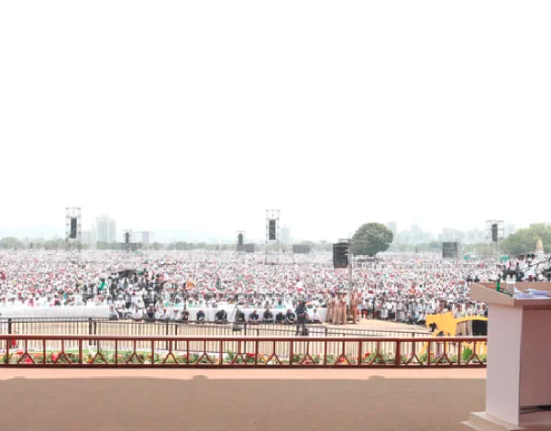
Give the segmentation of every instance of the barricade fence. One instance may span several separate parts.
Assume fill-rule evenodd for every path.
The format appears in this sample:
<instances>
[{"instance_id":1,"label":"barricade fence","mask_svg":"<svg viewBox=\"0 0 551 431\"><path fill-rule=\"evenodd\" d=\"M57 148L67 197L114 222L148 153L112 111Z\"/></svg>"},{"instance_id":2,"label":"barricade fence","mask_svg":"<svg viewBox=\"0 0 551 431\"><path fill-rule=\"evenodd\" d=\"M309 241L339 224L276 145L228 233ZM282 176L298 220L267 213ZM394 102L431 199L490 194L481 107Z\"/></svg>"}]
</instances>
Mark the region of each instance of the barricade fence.
<instances>
[{"instance_id":1,"label":"barricade fence","mask_svg":"<svg viewBox=\"0 0 551 431\"><path fill-rule=\"evenodd\" d=\"M297 333L294 325L261 324L221 324L208 323L200 324L169 321L115 321L106 319L88 318L63 319L45 318L24 319L20 318L0 318L0 334L24 334L47 335L53 334L80 335L168 335L227 336L238 334L260 336L290 336ZM431 333L423 332L366 330L362 329L340 328L322 325L307 325L309 336L316 337L345 336L374 336L407 337L432 337Z\"/></svg>"},{"instance_id":2,"label":"barricade fence","mask_svg":"<svg viewBox=\"0 0 551 431\"><path fill-rule=\"evenodd\" d=\"M263 366L334 367L486 367L486 337L439 337L435 338L405 337L288 337L240 336L92 335L17 335L0 334L0 367L22 366L61 367L255 367Z\"/></svg>"}]
</instances>

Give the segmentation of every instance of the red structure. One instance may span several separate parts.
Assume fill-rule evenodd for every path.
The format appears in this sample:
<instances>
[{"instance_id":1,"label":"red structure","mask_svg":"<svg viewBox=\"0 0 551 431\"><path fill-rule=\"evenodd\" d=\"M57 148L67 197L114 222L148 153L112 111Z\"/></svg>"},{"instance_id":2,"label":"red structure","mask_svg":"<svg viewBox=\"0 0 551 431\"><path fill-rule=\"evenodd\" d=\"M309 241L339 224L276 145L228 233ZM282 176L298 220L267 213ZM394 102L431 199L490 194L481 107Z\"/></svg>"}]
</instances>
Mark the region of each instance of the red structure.
<instances>
[{"instance_id":1,"label":"red structure","mask_svg":"<svg viewBox=\"0 0 551 431\"><path fill-rule=\"evenodd\" d=\"M392 367L396 368L437 367L485 367L485 357L477 353L481 344L487 342L485 337L392 338L388 337L230 337L97 335L0 335L0 367L207 367Z\"/></svg>"}]
</instances>

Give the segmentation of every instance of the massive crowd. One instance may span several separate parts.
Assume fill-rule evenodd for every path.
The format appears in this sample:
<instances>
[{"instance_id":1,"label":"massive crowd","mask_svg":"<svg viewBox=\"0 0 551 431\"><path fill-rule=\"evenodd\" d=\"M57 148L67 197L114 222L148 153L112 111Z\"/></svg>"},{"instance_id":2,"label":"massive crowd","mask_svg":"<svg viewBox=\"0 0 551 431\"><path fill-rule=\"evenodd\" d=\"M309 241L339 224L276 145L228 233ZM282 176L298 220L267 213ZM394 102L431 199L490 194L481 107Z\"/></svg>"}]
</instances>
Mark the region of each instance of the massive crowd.
<instances>
[{"instance_id":1,"label":"massive crowd","mask_svg":"<svg viewBox=\"0 0 551 431\"><path fill-rule=\"evenodd\" d=\"M221 309L212 314L217 322L227 322L227 306L255 311L247 314L237 312L235 318L242 321L256 322L295 323L298 301L304 301L307 321L321 321L320 312L332 323L345 323L348 309L355 323L357 316L423 325L426 315L451 309L457 317L486 314L486 306L469 299L469 281L495 281L502 270L495 262L442 260L437 254L383 253L374 261L354 263L352 290L348 296L348 270L336 270L332 267L330 254L308 255L274 255L192 252L152 252L135 254L115 252L84 252L77 254L37 251L11 251L0 253L0 307L48 307L109 305L112 318L190 320L189 310L194 310L193 321L207 320L208 309ZM533 276L542 278L536 267Z\"/></svg>"}]
</instances>

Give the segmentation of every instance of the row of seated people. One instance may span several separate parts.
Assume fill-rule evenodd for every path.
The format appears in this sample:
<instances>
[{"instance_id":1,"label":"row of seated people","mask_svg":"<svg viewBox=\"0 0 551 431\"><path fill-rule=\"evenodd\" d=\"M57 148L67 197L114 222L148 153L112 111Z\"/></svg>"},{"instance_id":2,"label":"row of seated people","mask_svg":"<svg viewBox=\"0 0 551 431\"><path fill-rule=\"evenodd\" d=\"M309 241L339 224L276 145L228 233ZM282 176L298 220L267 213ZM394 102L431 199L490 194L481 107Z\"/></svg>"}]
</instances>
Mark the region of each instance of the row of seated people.
<instances>
[{"instance_id":1,"label":"row of seated people","mask_svg":"<svg viewBox=\"0 0 551 431\"><path fill-rule=\"evenodd\" d=\"M263 314L262 323L256 310L250 314L247 321L244 313L238 310L236 319L238 323L251 323L284 324L293 325L297 324L297 315L290 309L284 314L283 312L279 312L274 316L272 312L268 309L266 309ZM321 324L322 322L320 316L315 309L311 318L306 312L306 324Z\"/></svg>"},{"instance_id":2,"label":"row of seated people","mask_svg":"<svg viewBox=\"0 0 551 431\"><path fill-rule=\"evenodd\" d=\"M236 319L237 323L243 323L256 324L260 323L271 324L284 324L293 325L297 323L296 313L289 309L286 313L280 312L275 315L267 308L263 313L261 321L260 316L256 310L248 316L248 320L242 311L237 310ZM146 313L145 320L168 320L177 321L185 323L206 323L206 314L201 310L197 312L195 321L190 320L190 313L185 309L181 316L174 318L171 316L164 319L156 318L155 313L151 312ZM223 308L215 314L215 323L220 324L224 324L228 323L228 314ZM311 319L307 313L306 318L306 324L322 324L320 316L315 309Z\"/></svg>"},{"instance_id":3,"label":"row of seated people","mask_svg":"<svg viewBox=\"0 0 551 431\"><path fill-rule=\"evenodd\" d=\"M237 323L244 323L255 324L259 323L272 324L282 324L293 325L297 324L297 318L295 313L289 309L285 314L280 311L275 315L267 308L262 315L262 321L260 320L260 316L256 310L250 314L248 320L242 311L237 310L236 319ZM215 323L223 324L224 323L228 323L228 318L225 310L219 310L215 316ZM315 311L311 319L307 314L306 319L306 324L322 324L321 319L316 310Z\"/></svg>"}]
</instances>

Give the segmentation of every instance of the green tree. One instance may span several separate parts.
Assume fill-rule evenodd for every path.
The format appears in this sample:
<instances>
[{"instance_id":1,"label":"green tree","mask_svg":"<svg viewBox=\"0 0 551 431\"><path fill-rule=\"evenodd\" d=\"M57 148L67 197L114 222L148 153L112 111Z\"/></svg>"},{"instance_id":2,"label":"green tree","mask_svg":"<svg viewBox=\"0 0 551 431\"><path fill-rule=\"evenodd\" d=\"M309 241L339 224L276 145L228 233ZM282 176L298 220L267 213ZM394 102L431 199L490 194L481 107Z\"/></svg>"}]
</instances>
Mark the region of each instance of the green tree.
<instances>
[{"instance_id":1,"label":"green tree","mask_svg":"<svg viewBox=\"0 0 551 431\"><path fill-rule=\"evenodd\" d=\"M164 248L163 244L162 244L158 242L154 242L151 244L151 248L154 250L162 250Z\"/></svg>"},{"instance_id":2,"label":"green tree","mask_svg":"<svg viewBox=\"0 0 551 431\"><path fill-rule=\"evenodd\" d=\"M547 252L551 251L551 224L538 223L530 225L528 228L523 229L519 229L516 233L503 240L500 244L501 251L509 254L510 255L517 255L535 251L537 240L541 239L544 245L544 250Z\"/></svg>"},{"instance_id":3,"label":"green tree","mask_svg":"<svg viewBox=\"0 0 551 431\"><path fill-rule=\"evenodd\" d=\"M190 244L184 241L181 241L173 243L169 246L170 249L175 250L188 250L192 248L192 244Z\"/></svg>"},{"instance_id":4,"label":"green tree","mask_svg":"<svg viewBox=\"0 0 551 431\"><path fill-rule=\"evenodd\" d=\"M386 251L389 247L393 240L393 232L384 225L379 223L368 223L361 226L354 235L353 240L353 255L364 255L373 256L380 252Z\"/></svg>"},{"instance_id":5,"label":"green tree","mask_svg":"<svg viewBox=\"0 0 551 431\"><path fill-rule=\"evenodd\" d=\"M99 250L122 250L121 245L120 243L114 243L116 242L111 243L99 241L98 240L95 247Z\"/></svg>"},{"instance_id":6,"label":"green tree","mask_svg":"<svg viewBox=\"0 0 551 431\"><path fill-rule=\"evenodd\" d=\"M46 240L44 243L44 248L47 250L61 250L65 248L66 244L64 240L59 238L52 238L54 239Z\"/></svg>"},{"instance_id":7,"label":"green tree","mask_svg":"<svg viewBox=\"0 0 551 431\"><path fill-rule=\"evenodd\" d=\"M495 249L493 244L483 243L477 243L479 244L474 244L472 248L474 254L475 254L480 257L485 258L489 258L495 255Z\"/></svg>"},{"instance_id":8,"label":"green tree","mask_svg":"<svg viewBox=\"0 0 551 431\"><path fill-rule=\"evenodd\" d=\"M24 244L18 239L13 237L5 237L7 238L2 238L0 241L0 248L5 249L19 249L23 248Z\"/></svg>"}]
</instances>

